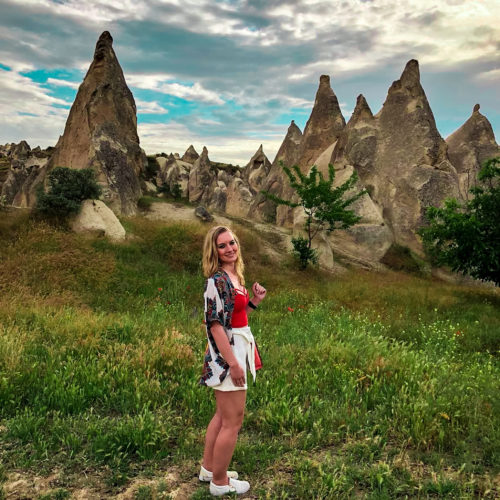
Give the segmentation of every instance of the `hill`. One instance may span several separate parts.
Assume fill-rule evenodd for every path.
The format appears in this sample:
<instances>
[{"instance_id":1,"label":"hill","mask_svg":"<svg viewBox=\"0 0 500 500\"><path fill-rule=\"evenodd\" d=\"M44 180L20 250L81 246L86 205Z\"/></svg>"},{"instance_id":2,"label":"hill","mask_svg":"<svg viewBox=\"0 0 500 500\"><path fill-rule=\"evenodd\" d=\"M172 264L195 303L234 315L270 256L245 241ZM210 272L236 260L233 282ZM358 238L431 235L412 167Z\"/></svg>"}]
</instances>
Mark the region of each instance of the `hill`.
<instances>
[{"instance_id":1,"label":"hill","mask_svg":"<svg viewBox=\"0 0 500 500\"><path fill-rule=\"evenodd\" d=\"M272 237L235 222L247 265L247 282L262 281L270 295L249 320L262 352L264 367L248 394L247 415L232 465L254 485L247 498L380 498L411 497L494 498L500 494L497 478L500 445L499 396L500 295L493 289L452 285L392 270L378 273L353 268L340 274L297 270L286 257L276 260L262 249L277 246ZM208 489L195 479L203 444L203 432L213 410L211 392L196 385L206 341L202 321L201 242L207 227L199 223L169 223L133 217L120 219L131 236L126 243L114 244L104 239L86 238L34 221L21 211L0 221L0 498L169 498L209 498Z\"/></svg>"}]
</instances>

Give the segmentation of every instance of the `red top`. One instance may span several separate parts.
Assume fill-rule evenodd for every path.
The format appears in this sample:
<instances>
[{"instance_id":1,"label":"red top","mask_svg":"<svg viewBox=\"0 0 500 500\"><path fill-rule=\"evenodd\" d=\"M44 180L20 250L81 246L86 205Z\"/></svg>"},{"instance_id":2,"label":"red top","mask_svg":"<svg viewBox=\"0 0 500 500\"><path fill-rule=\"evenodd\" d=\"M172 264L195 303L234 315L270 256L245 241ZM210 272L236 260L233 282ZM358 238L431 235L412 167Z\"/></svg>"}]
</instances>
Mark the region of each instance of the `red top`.
<instances>
[{"instance_id":1,"label":"red top","mask_svg":"<svg viewBox=\"0 0 500 500\"><path fill-rule=\"evenodd\" d=\"M236 294L234 304L234 309L232 315L231 327L236 328L243 327L248 325L248 320L246 310L249 300L249 295L246 289L244 289L244 293L236 289Z\"/></svg>"}]
</instances>

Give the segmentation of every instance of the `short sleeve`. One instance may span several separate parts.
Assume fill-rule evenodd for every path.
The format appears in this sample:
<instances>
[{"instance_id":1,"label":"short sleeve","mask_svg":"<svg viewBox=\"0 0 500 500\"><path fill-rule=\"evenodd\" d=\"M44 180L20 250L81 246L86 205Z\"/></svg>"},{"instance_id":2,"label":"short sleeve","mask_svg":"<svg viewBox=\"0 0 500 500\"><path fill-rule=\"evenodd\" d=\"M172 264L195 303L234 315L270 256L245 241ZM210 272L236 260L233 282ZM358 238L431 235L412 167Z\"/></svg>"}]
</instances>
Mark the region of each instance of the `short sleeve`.
<instances>
[{"instance_id":1,"label":"short sleeve","mask_svg":"<svg viewBox=\"0 0 500 500\"><path fill-rule=\"evenodd\" d=\"M214 278L208 278L204 295L205 303L205 320L208 326L210 322L217 321L223 325L224 323L224 310L223 303L216 286Z\"/></svg>"}]
</instances>

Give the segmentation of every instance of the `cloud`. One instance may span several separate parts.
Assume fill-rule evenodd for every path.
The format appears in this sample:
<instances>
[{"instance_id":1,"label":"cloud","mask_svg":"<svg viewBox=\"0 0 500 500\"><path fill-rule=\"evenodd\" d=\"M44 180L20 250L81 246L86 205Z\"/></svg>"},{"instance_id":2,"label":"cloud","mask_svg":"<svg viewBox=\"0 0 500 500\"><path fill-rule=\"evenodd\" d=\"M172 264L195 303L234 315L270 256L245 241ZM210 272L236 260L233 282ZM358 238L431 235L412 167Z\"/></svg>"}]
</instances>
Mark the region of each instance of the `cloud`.
<instances>
[{"instance_id":1,"label":"cloud","mask_svg":"<svg viewBox=\"0 0 500 500\"><path fill-rule=\"evenodd\" d=\"M500 82L500 68L490 70L480 73L475 77L477 81L490 83L491 82Z\"/></svg>"},{"instance_id":2,"label":"cloud","mask_svg":"<svg viewBox=\"0 0 500 500\"><path fill-rule=\"evenodd\" d=\"M135 99L138 114L167 114L168 110L160 105L157 101L146 101Z\"/></svg>"},{"instance_id":3,"label":"cloud","mask_svg":"<svg viewBox=\"0 0 500 500\"><path fill-rule=\"evenodd\" d=\"M138 129L141 140L141 145L148 154L163 152L178 152L182 155L191 143L200 154L204 145L208 147L209 157L212 161L228 162L245 166L262 143L267 157L272 161L281 144L281 139L270 139L264 140L252 138L205 136L198 135L184 125L180 124L139 124Z\"/></svg>"},{"instance_id":4,"label":"cloud","mask_svg":"<svg viewBox=\"0 0 500 500\"><path fill-rule=\"evenodd\" d=\"M215 104L221 105L225 103L216 93L203 88L201 84L196 83L191 86L182 85L177 83L164 83L159 86L158 90L164 93L188 100L192 100Z\"/></svg>"},{"instance_id":5,"label":"cloud","mask_svg":"<svg viewBox=\"0 0 500 500\"><path fill-rule=\"evenodd\" d=\"M47 80L47 84L55 85L61 87L67 87L78 90L80 83L63 80L50 77Z\"/></svg>"},{"instance_id":6,"label":"cloud","mask_svg":"<svg viewBox=\"0 0 500 500\"><path fill-rule=\"evenodd\" d=\"M51 96L49 90L34 82L29 78L21 75L14 71L7 71L0 68L0 118L2 125L0 129L0 143L11 142L18 142L24 139L31 143L45 147L55 144L58 136L62 133L68 114L70 103L62 99Z\"/></svg>"},{"instance_id":7,"label":"cloud","mask_svg":"<svg viewBox=\"0 0 500 500\"><path fill-rule=\"evenodd\" d=\"M281 140L291 117L302 127L308 116L321 74L330 74L333 88L342 104L344 113L353 108L357 94L363 93L375 113L382 103L392 81L398 78L406 62L412 58L419 59L423 84L441 130L459 126L478 96L494 127L500 126L497 91L500 30L496 21L500 14L498 0L465 1L455 0L401 0L395 9L393 0L334 2L329 0L90 0L83 2L76 0L3 0L0 4L0 62L13 69L13 73L39 69L88 70L99 33L108 29L114 37L114 48L138 104L139 122L165 120L162 124L142 123L148 128L167 126L178 133L174 123L189 124L189 129L182 129L187 138L198 138L212 150L210 140L219 141L218 151L224 151L222 137L243 148L245 139ZM45 99L44 112L47 116L66 114L69 91L78 85L58 74L48 74L50 91L35 82L23 81L22 85L28 85L25 99ZM23 122L26 106L18 96L16 88L3 85L2 102L19 103L19 113L12 105L8 114ZM39 124L45 135L52 129L54 143L64 127ZM2 125L1 137L14 133L11 125ZM16 138L22 131L20 124L15 130Z\"/></svg>"},{"instance_id":8,"label":"cloud","mask_svg":"<svg viewBox=\"0 0 500 500\"><path fill-rule=\"evenodd\" d=\"M219 97L215 92L205 89L201 84L197 82L191 85L185 85L175 82L169 82L173 77L163 74L129 74L126 79L131 86L137 88L151 90L187 100L190 101L198 101L211 104L224 105L224 100Z\"/></svg>"}]
</instances>

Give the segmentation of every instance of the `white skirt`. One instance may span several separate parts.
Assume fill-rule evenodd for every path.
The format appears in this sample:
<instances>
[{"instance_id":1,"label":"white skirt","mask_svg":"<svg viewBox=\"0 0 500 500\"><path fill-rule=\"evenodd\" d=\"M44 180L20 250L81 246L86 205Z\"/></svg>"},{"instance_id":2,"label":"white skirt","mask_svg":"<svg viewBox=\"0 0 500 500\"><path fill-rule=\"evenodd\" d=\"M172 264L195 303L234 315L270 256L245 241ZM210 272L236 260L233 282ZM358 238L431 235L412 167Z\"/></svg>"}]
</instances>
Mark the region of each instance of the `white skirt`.
<instances>
[{"instance_id":1,"label":"white skirt","mask_svg":"<svg viewBox=\"0 0 500 500\"><path fill-rule=\"evenodd\" d=\"M242 386L237 386L234 384L229 370L223 382L218 385L212 386L213 390L228 391L232 391L247 390L247 366L251 373L254 381L256 376L255 365L255 342L249 326L231 329L230 332L233 336L234 344L232 347L233 352L238 362L245 372L245 384Z\"/></svg>"}]
</instances>

